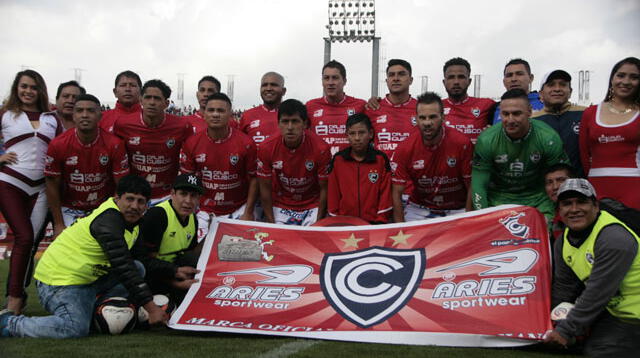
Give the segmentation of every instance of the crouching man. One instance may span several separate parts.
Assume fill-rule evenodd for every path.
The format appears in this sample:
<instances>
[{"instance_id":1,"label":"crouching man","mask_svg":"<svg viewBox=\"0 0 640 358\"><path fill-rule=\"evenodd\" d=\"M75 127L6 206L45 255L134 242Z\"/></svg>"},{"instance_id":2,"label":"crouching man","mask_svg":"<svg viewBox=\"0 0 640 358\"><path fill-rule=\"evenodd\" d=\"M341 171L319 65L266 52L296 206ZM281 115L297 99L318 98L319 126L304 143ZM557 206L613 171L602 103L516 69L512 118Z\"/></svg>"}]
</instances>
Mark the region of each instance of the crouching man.
<instances>
[{"instance_id":1,"label":"crouching man","mask_svg":"<svg viewBox=\"0 0 640 358\"><path fill-rule=\"evenodd\" d=\"M195 267L204 241L197 242L198 223L195 212L204 190L201 180L193 174L182 174L177 177L173 185L170 199L150 208L145 215L141 227L142 242L145 252L145 258L141 259L146 269L146 279L154 293L170 294L177 302L181 301L189 287L198 280L193 278L198 271Z\"/></svg>"},{"instance_id":2,"label":"crouching man","mask_svg":"<svg viewBox=\"0 0 640 358\"><path fill-rule=\"evenodd\" d=\"M145 308L149 314L150 325L167 321L167 314L152 302L152 294L130 252L138 236L139 231L138 222L144 213L151 194L150 185L142 178L134 176L126 176L121 179L117 186L115 197L108 199L91 213L63 231L44 253L35 271L35 278L41 303L52 316L38 317L14 316L11 311L0 312L0 335L5 336L54 338L69 338L86 336L89 332L97 297L127 296L132 302Z\"/></svg>"},{"instance_id":3,"label":"crouching man","mask_svg":"<svg viewBox=\"0 0 640 358\"><path fill-rule=\"evenodd\" d=\"M555 253L554 283L552 293L552 306L565 302L575 304L564 319L558 320L555 329L546 337L545 342L567 346L580 336L587 336L585 343L585 353L590 356L630 357L640 351L640 256L638 252L640 238L627 226L608 212L600 209L593 186L585 179L567 179L558 190L558 204L559 215L567 227L561 239L556 240L554 247Z\"/></svg>"}]
</instances>

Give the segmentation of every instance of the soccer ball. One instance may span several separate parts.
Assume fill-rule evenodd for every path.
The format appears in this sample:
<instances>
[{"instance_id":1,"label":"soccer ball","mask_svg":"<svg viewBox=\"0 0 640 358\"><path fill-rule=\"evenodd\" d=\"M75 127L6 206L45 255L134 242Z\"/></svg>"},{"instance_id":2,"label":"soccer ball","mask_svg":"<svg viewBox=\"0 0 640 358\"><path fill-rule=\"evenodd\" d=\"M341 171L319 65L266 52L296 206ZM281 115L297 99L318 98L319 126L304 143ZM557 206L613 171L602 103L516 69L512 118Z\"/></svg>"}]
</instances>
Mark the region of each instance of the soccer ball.
<instances>
[{"instance_id":1,"label":"soccer ball","mask_svg":"<svg viewBox=\"0 0 640 358\"><path fill-rule=\"evenodd\" d=\"M121 297L110 297L99 304L95 312L94 319L94 325L98 332L105 334L117 335L130 332L136 326L136 310L135 305L130 302L125 298Z\"/></svg>"},{"instance_id":2,"label":"soccer ball","mask_svg":"<svg viewBox=\"0 0 640 358\"><path fill-rule=\"evenodd\" d=\"M171 315L176 309L176 304L165 295L159 294L153 295L153 302L159 307L164 310L167 314ZM138 310L138 323L140 327L145 329L149 328L148 319L148 312L141 306Z\"/></svg>"}]
</instances>

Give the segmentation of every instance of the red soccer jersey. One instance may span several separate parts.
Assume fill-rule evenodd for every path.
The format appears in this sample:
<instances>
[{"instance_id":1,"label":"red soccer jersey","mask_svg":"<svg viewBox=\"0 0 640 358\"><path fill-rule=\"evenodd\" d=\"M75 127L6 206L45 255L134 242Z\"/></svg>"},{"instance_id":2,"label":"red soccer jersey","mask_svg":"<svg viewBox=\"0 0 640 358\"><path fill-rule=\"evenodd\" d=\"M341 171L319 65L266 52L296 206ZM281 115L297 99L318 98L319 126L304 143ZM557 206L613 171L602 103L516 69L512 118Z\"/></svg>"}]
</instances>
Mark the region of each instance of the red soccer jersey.
<instances>
[{"instance_id":1,"label":"red soccer jersey","mask_svg":"<svg viewBox=\"0 0 640 358\"><path fill-rule=\"evenodd\" d=\"M202 115L199 111L195 111L193 115L185 116L181 117L188 122L192 127L194 134L199 133L206 130L208 126ZM230 127L234 128L238 128L238 123L235 119L231 118L229 122Z\"/></svg>"},{"instance_id":2,"label":"red soccer jersey","mask_svg":"<svg viewBox=\"0 0 640 358\"><path fill-rule=\"evenodd\" d=\"M462 133L468 136L474 144L481 132L489 126L492 121L496 103L492 100L488 98L482 98L468 97L459 103L455 103L448 98L443 100L443 107L446 124L455 128Z\"/></svg>"},{"instance_id":3,"label":"red soccer jersey","mask_svg":"<svg viewBox=\"0 0 640 358\"><path fill-rule=\"evenodd\" d=\"M235 211L247 201L250 178L255 176L256 168L256 147L252 140L245 134L234 128L230 128L228 136L220 140L215 140L209 137L207 131L200 132L188 139L183 146L181 158L181 171L187 173L194 173L202 179L205 192L200 201L200 209L218 215L230 214Z\"/></svg>"},{"instance_id":4,"label":"red soccer jersey","mask_svg":"<svg viewBox=\"0 0 640 358\"><path fill-rule=\"evenodd\" d=\"M328 211L331 216L342 215L359 217L369 222L386 223L392 207L391 192L391 172L389 162L385 154L371 147L368 151L364 160L360 163L351 157L351 147L339 152L333 157L330 169L328 192Z\"/></svg>"},{"instance_id":5,"label":"red soccer jersey","mask_svg":"<svg viewBox=\"0 0 640 358\"><path fill-rule=\"evenodd\" d=\"M100 128L109 133L113 133L113 127L115 123L119 118L124 117L132 116L135 118L139 117L141 110L141 105L137 103L130 107L123 106L120 102L116 102L115 108L110 110L105 111L102 113L102 117L99 123Z\"/></svg>"},{"instance_id":6,"label":"red soccer jersey","mask_svg":"<svg viewBox=\"0 0 640 358\"><path fill-rule=\"evenodd\" d=\"M271 136L279 134L278 121L278 113L277 109L269 110L263 105L249 109L243 112L239 125L239 129L251 137L256 144L263 142Z\"/></svg>"},{"instance_id":7,"label":"red soccer jersey","mask_svg":"<svg viewBox=\"0 0 640 358\"><path fill-rule=\"evenodd\" d=\"M257 176L272 180L273 206L295 210L305 210L318 206L320 190L319 181L326 181L328 177L328 168L331 158L329 146L321 139L308 131L306 131L302 142L298 148L292 150L286 147L281 135L273 136L258 147L258 163Z\"/></svg>"},{"instance_id":8,"label":"red soccer jersey","mask_svg":"<svg viewBox=\"0 0 640 358\"><path fill-rule=\"evenodd\" d=\"M44 175L53 177L60 176L62 180L62 191L60 196L62 206L83 210L90 210L99 206L103 201L115 192L115 179L128 174L129 168L127 156L123 142L117 137L100 129L97 137L91 144L84 144L79 141L74 127L55 138L48 146Z\"/></svg>"},{"instance_id":9,"label":"red soccer jersey","mask_svg":"<svg viewBox=\"0 0 640 358\"><path fill-rule=\"evenodd\" d=\"M161 124L154 128L148 127L143 120L141 115L134 117L129 116L119 119L114 126L114 133L124 140L131 167L131 173L145 178L150 184L152 188L152 198L157 199L169 195L174 180L177 175L179 166L179 154L184 141L193 134L191 125L179 117L169 114L165 114L165 118Z\"/></svg>"},{"instance_id":10,"label":"red soccer jersey","mask_svg":"<svg viewBox=\"0 0 640 358\"><path fill-rule=\"evenodd\" d=\"M368 110L365 112L371 121L375 132L375 138L374 142L377 149L382 151L391 159L394 152L397 148L398 144L406 139L415 131L416 119L416 109L417 101L412 97L404 103L395 105L389 101L388 96L380 101L380 108L375 111Z\"/></svg>"},{"instance_id":11,"label":"red soccer jersey","mask_svg":"<svg viewBox=\"0 0 640 358\"><path fill-rule=\"evenodd\" d=\"M346 121L348 116L358 113L363 113L366 101L345 95L343 99L340 103L334 104L329 103L324 97L313 99L306 103L307 110L310 121L310 130L317 135L330 145L332 155L345 148L349 145L346 133Z\"/></svg>"},{"instance_id":12,"label":"red soccer jersey","mask_svg":"<svg viewBox=\"0 0 640 358\"><path fill-rule=\"evenodd\" d=\"M419 133L414 134L406 141L401 144L396 152L391 164L396 174L392 179L393 184L406 185L412 181L414 187L409 200L416 204L439 210L460 209L465 207L467 196L467 189L470 185L471 171L471 162L473 154L473 147L468 137L452 128L443 126L443 137L441 143L432 147L425 146Z\"/></svg>"}]
</instances>

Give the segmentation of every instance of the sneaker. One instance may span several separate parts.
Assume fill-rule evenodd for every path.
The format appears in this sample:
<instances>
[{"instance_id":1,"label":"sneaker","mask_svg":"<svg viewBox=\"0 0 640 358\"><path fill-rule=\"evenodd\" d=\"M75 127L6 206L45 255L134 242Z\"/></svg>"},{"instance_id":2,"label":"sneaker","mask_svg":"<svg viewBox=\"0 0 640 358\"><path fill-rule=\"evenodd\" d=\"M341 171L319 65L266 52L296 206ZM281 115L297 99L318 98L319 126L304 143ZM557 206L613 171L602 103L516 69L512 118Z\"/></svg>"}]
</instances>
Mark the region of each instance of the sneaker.
<instances>
[{"instance_id":1,"label":"sneaker","mask_svg":"<svg viewBox=\"0 0 640 358\"><path fill-rule=\"evenodd\" d=\"M0 311L0 337L9 337L10 335L8 327L8 322L9 318L15 315L14 312L8 309L4 309Z\"/></svg>"}]
</instances>

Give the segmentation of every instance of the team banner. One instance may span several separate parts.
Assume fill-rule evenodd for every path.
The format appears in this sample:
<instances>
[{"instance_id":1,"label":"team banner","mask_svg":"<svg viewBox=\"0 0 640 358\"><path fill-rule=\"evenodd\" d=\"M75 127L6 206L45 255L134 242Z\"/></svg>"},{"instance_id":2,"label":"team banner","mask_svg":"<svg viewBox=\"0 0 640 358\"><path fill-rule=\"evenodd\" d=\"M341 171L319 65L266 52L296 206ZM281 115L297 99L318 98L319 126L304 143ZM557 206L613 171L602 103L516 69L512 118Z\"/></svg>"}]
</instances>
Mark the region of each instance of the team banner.
<instances>
[{"instance_id":1,"label":"team banner","mask_svg":"<svg viewBox=\"0 0 640 358\"><path fill-rule=\"evenodd\" d=\"M509 205L438 219L400 224L332 227L297 227L221 219L215 222L208 236L198 265L200 282L192 286L185 299L170 320L169 326L176 329L277 335L365 342L430 345L498 347L530 344L540 340L550 326L550 272L548 236L544 217L534 208Z\"/></svg>"}]
</instances>

